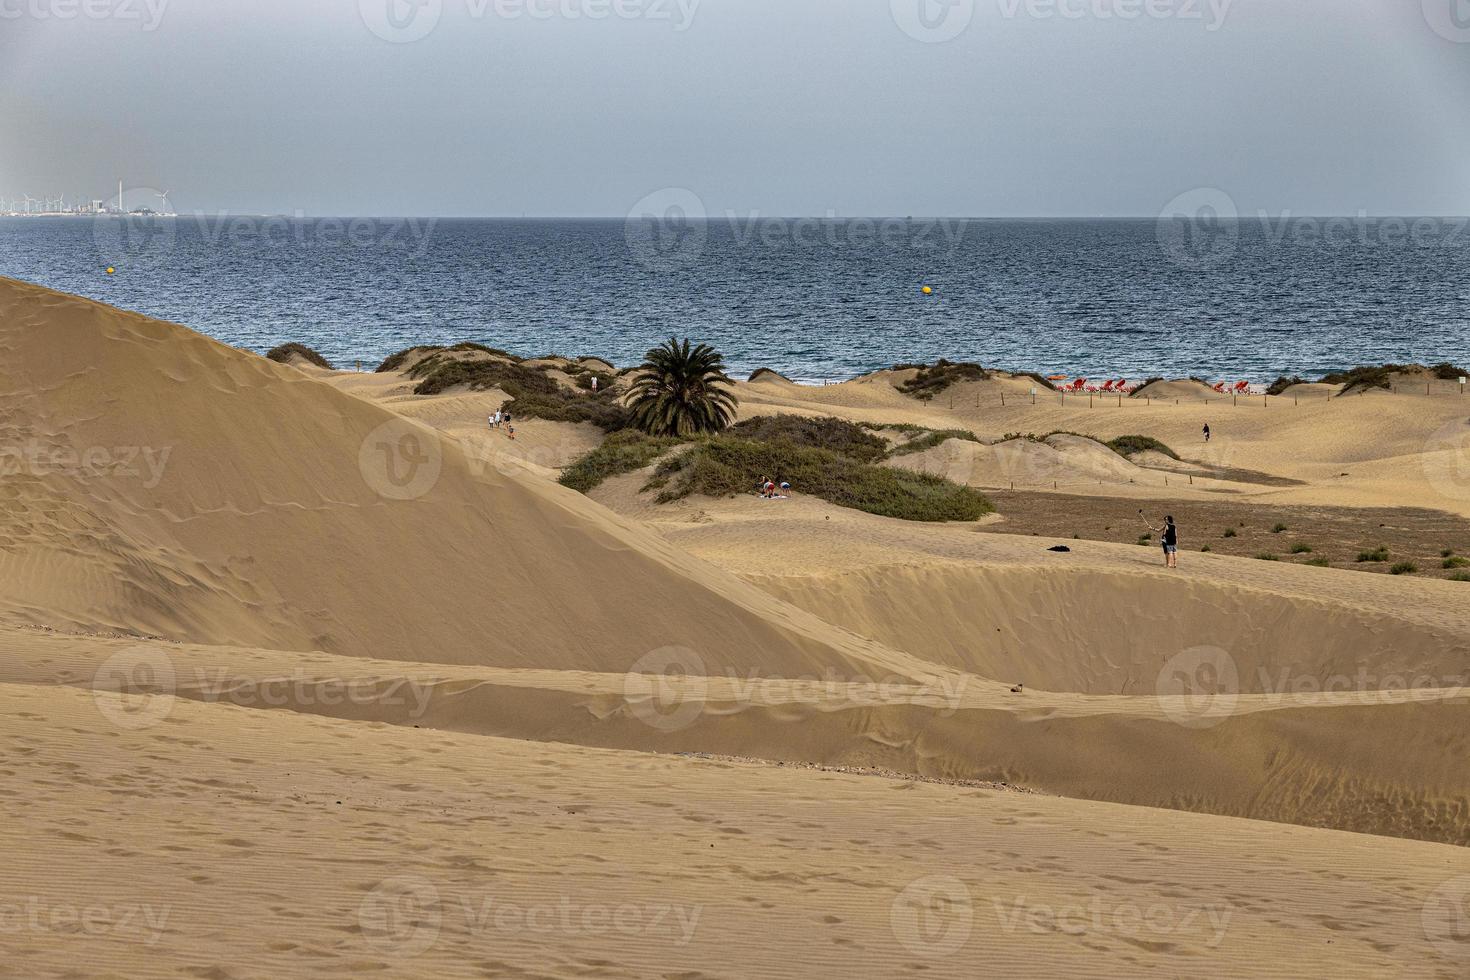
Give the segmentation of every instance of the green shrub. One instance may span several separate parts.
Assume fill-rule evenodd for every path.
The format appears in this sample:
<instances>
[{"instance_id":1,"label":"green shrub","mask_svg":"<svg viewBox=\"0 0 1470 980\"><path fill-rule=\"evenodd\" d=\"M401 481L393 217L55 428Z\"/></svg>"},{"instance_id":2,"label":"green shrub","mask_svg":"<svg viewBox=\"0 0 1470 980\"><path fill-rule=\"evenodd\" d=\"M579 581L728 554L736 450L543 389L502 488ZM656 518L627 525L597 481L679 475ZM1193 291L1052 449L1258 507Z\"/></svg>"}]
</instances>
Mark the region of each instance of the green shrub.
<instances>
[{"instance_id":1,"label":"green shrub","mask_svg":"<svg viewBox=\"0 0 1470 980\"><path fill-rule=\"evenodd\" d=\"M1401 562L1393 566L1390 570L1391 574L1398 575L1414 574L1418 572L1418 566L1411 562Z\"/></svg>"},{"instance_id":2,"label":"green shrub","mask_svg":"<svg viewBox=\"0 0 1470 980\"><path fill-rule=\"evenodd\" d=\"M936 447L949 440L954 439L979 443L980 439L970 430L920 430L923 434L892 448L888 453L889 458L918 453Z\"/></svg>"},{"instance_id":3,"label":"green shrub","mask_svg":"<svg viewBox=\"0 0 1470 980\"><path fill-rule=\"evenodd\" d=\"M1344 394L1363 389L1391 389L1393 375L1424 370L1439 380L1455 380L1466 374L1461 368L1446 362L1426 368L1422 365L1414 364L1407 365L1389 364L1374 366L1361 366L1327 375L1322 380L1327 383L1345 385Z\"/></svg>"},{"instance_id":4,"label":"green shrub","mask_svg":"<svg viewBox=\"0 0 1470 980\"><path fill-rule=\"evenodd\" d=\"M1278 555L1270 553L1261 553L1254 556L1256 560L1276 562L1280 560Z\"/></svg>"},{"instance_id":5,"label":"green shrub","mask_svg":"<svg viewBox=\"0 0 1470 980\"><path fill-rule=\"evenodd\" d=\"M1331 563L1326 557L1315 557L1303 563L1304 565L1327 568L1325 567L1331 567Z\"/></svg>"},{"instance_id":6,"label":"green shrub","mask_svg":"<svg viewBox=\"0 0 1470 980\"><path fill-rule=\"evenodd\" d=\"M334 369L333 365L322 355L313 349L301 343L291 342L277 346L266 353L265 358L280 363L289 363L293 357L298 357L315 366L330 370Z\"/></svg>"},{"instance_id":7,"label":"green shrub","mask_svg":"<svg viewBox=\"0 0 1470 980\"><path fill-rule=\"evenodd\" d=\"M1450 581L1470 582L1470 572L1458 572L1450 576Z\"/></svg>"},{"instance_id":8,"label":"green shrub","mask_svg":"<svg viewBox=\"0 0 1470 980\"><path fill-rule=\"evenodd\" d=\"M900 391L924 401L928 401L957 383L989 379L990 373L978 364L951 362L940 358L933 366L923 365L895 365L894 370L917 369L916 376L900 385Z\"/></svg>"},{"instance_id":9,"label":"green shrub","mask_svg":"<svg viewBox=\"0 0 1470 980\"><path fill-rule=\"evenodd\" d=\"M1201 549L1201 553L1208 553L1212 552L1212 547L1206 543Z\"/></svg>"},{"instance_id":10,"label":"green shrub","mask_svg":"<svg viewBox=\"0 0 1470 980\"><path fill-rule=\"evenodd\" d=\"M681 444L680 440L670 437L653 437L634 430L626 430L613 433L597 448L579 458L563 470L559 483L585 494L609 478L638 470L650 464L659 456Z\"/></svg>"},{"instance_id":11,"label":"green shrub","mask_svg":"<svg viewBox=\"0 0 1470 980\"><path fill-rule=\"evenodd\" d=\"M416 354L442 351L444 347L429 345L419 345L402 350L388 356L375 371L379 373L398 371L408 359Z\"/></svg>"},{"instance_id":12,"label":"green shrub","mask_svg":"<svg viewBox=\"0 0 1470 980\"><path fill-rule=\"evenodd\" d=\"M451 346L448 350L456 352L468 352L472 351L507 359L518 362L524 359L503 349L490 347L480 343L465 341ZM557 355L547 355L552 358Z\"/></svg>"},{"instance_id":13,"label":"green shrub","mask_svg":"<svg viewBox=\"0 0 1470 980\"><path fill-rule=\"evenodd\" d=\"M1124 435L1111 440L1105 443L1107 447L1122 456L1127 457L1146 451L1154 451L1159 452L1177 461L1180 457L1171 449L1161 442L1151 437L1140 435Z\"/></svg>"},{"instance_id":14,"label":"green shrub","mask_svg":"<svg viewBox=\"0 0 1470 980\"><path fill-rule=\"evenodd\" d=\"M1313 552L1313 548L1305 543L1295 543L1291 549L1291 553L1295 555L1305 554L1309 554Z\"/></svg>"},{"instance_id":15,"label":"green shrub","mask_svg":"<svg viewBox=\"0 0 1470 980\"><path fill-rule=\"evenodd\" d=\"M771 443L787 443L800 447L825 449L864 463L876 463L888 455L888 443L861 426L845 420L829 417L810 417L791 415L756 416L732 426L725 434L731 437Z\"/></svg>"},{"instance_id":16,"label":"green shrub","mask_svg":"<svg viewBox=\"0 0 1470 980\"><path fill-rule=\"evenodd\" d=\"M1285 523L1278 523L1273 526L1272 533L1280 534L1289 529Z\"/></svg>"},{"instance_id":17,"label":"green shrub","mask_svg":"<svg viewBox=\"0 0 1470 980\"><path fill-rule=\"evenodd\" d=\"M503 408L518 417L532 417L550 421L573 423L588 422L609 433L627 429L631 424L630 414L623 404L619 395L609 391L581 394L569 392L559 388L552 394L523 394L506 403Z\"/></svg>"},{"instance_id":18,"label":"green shrub","mask_svg":"<svg viewBox=\"0 0 1470 980\"><path fill-rule=\"evenodd\" d=\"M661 490L656 500L662 504L694 494L721 497L753 492L762 475L791 483L796 491L840 505L882 516L925 522L974 521L994 510L989 501L977 491L934 476L862 463L827 449L796 446L788 442L770 443L721 435L704 440L662 461L645 488Z\"/></svg>"},{"instance_id":19,"label":"green shrub","mask_svg":"<svg viewBox=\"0 0 1470 980\"><path fill-rule=\"evenodd\" d=\"M1452 556L1444 559L1442 564L1442 568L1447 569L1454 569L1470 567L1470 559L1456 556Z\"/></svg>"},{"instance_id":20,"label":"green shrub","mask_svg":"<svg viewBox=\"0 0 1470 980\"><path fill-rule=\"evenodd\" d=\"M1381 563L1389 560L1390 554L1386 547L1380 546L1378 549L1360 552L1357 558L1357 562L1362 563Z\"/></svg>"},{"instance_id":21,"label":"green shrub","mask_svg":"<svg viewBox=\"0 0 1470 980\"><path fill-rule=\"evenodd\" d=\"M1228 528L1223 532L1223 537L1228 539L1237 537L1238 535L1235 528Z\"/></svg>"},{"instance_id":22,"label":"green shrub","mask_svg":"<svg viewBox=\"0 0 1470 980\"><path fill-rule=\"evenodd\" d=\"M1285 391L1294 386L1309 383L1299 376L1281 376L1268 387L1266 393L1271 396L1278 396L1284 393Z\"/></svg>"},{"instance_id":23,"label":"green shrub","mask_svg":"<svg viewBox=\"0 0 1470 980\"><path fill-rule=\"evenodd\" d=\"M512 398L502 407L514 415L571 423L591 422L609 433L629 427L629 414L618 395L607 389L595 394L569 391L549 376L546 370L502 361L459 361L431 355L409 370L410 377L421 379L413 393L420 395L433 395L457 386L466 386L473 390L500 389Z\"/></svg>"},{"instance_id":24,"label":"green shrub","mask_svg":"<svg viewBox=\"0 0 1470 980\"><path fill-rule=\"evenodd\" d=\"M1017 378L1025 378L1032 381L1042 388L1053 391L1058 390L1054 382L1038 373L1032 372L1013 372L1013 376Z\"/></svg>"},{"instance_id":25,"label":"green shrub","mask_svg":"<svg viewBox=\"0 0 1470 980\"><path fill-rule=\"evenodd\" d=\"M1358 366L1345 371L1330 373L1322 378L1323 383L1344 385L1344 394L1358 390L1373 389L1390 389L1392 382L1391 376L1406 369L1404 365L1386 364L1377 366Z\"/></svg>"}]
</instances>

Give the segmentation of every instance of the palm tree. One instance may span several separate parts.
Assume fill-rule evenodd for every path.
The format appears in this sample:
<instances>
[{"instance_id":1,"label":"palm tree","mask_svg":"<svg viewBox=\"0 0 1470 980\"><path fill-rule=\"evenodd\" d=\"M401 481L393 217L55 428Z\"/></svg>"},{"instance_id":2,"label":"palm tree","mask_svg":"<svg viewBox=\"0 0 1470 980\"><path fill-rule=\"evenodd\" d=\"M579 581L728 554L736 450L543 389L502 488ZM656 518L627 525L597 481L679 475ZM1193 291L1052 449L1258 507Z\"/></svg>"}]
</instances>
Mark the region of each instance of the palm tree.
<instances>
[{"instance_id":1,"label":"palm tree","mask_svg":"<svg viewBox=\"0 0 1470 980\"><path fill-rule=\"evenodd\" d=\"M645 361L631 385L628 398L634 424L650 435L683 436L718 431L730 425L735 417L738 401L726 386L732 383L725 373L723 355L704 343L691 348L690 341L671 338L666 343L647 352Z\"/></svg>"}]
</instances>

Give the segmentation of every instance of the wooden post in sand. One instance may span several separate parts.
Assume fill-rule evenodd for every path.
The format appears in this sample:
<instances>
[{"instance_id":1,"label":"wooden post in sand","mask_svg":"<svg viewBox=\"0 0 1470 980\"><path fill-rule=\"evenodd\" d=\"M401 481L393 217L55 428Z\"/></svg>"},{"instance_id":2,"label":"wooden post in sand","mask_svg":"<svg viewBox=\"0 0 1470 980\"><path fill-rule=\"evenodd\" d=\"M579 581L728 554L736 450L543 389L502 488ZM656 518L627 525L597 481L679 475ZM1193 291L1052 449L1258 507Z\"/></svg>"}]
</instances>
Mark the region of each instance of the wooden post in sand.
<instances>
[{"instance_id":1,"label":"wooden post in sand","mask_svg":"<svg viewBox=\"0 0 1470 980\"><path fill-rule=\"evenodd\" d=\"M1002 407L1005 407L1005 395L1003 391L1001 393L1001 399ZM977 393L977 409L979 406L979 397Z\"/></svg>"}]
</instances>

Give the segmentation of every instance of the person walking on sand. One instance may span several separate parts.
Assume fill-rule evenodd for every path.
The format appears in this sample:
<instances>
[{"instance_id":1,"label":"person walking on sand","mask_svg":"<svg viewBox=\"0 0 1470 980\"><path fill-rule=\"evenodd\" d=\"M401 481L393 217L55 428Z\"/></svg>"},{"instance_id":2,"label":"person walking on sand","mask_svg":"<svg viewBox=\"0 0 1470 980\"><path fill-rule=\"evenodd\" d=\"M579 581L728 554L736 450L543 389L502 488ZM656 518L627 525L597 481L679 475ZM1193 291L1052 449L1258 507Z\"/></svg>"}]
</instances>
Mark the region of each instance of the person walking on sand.
<instances>
[{"instance_id":1,"label":"person walking on sand","mask_svg":"<svg viewBox=\"0 0 1470 980\"><path fill-rule=\"evenodd\" d=\"M1203 428L1203 432L1204 440L1206 443L1210 442L1211 436L1211 429L1208 423L1206 423Z\"/></svg>"},{"instance_id":2,"label":"person walking on sand","mask_svg":"<svg viewBox=\"0 0 1470 980\"><path fill-rule=\"evenodd\" d=\"M1165 516L1165 523L1162 528L1156 527L1144 516L1141 508L1139 513L1150 530L1156 532L1162 532L1161 540L1167 567L1172 569L1177 567L1178 537L1178 530L1172 515Z\"/></svg>"}]
</instances>

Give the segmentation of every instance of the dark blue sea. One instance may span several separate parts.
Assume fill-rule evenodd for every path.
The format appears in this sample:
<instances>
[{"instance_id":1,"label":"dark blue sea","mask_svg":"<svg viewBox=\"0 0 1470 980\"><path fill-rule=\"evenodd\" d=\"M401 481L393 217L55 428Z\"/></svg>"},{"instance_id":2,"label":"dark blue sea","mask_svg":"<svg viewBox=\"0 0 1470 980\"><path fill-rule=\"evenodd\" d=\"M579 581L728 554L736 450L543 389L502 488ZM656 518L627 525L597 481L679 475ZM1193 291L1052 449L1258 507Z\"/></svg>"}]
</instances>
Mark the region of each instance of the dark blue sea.
<instances>
[{"instance_id":1,"label":"dark blue sea","mask_svg":"<svg viewBox=\"0 0 1470 980\"><path fill-rule=\"evenodd\" d=\"M896 363L949 358L1000 367L1101 377L1185 376L1268 380L1286 372L1310 375L1361 363L1470 360L1470 230L1461 219L1260 218L1172 220L1018 220L662 218L619 220L340 219L195 216L0 218L0 273L188 325L232 345L263 351L283 341L302 341L342 365L374 366L387 354L412 344L475 341L525 354L601 355L621 365L637 363L646 349L672 334L718 346L736 374L767 365L801 380L840 379Z\"/></svg>"}]
</instances>

